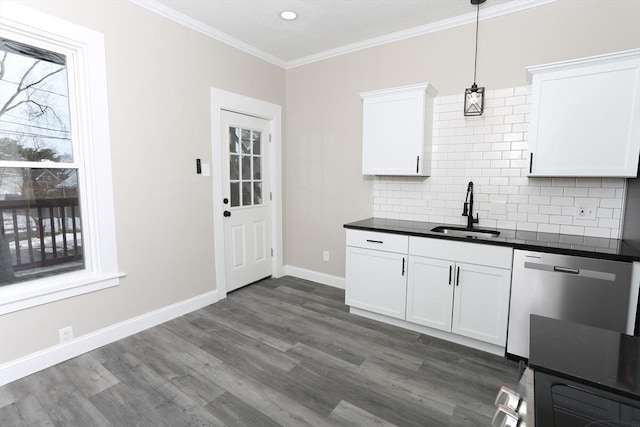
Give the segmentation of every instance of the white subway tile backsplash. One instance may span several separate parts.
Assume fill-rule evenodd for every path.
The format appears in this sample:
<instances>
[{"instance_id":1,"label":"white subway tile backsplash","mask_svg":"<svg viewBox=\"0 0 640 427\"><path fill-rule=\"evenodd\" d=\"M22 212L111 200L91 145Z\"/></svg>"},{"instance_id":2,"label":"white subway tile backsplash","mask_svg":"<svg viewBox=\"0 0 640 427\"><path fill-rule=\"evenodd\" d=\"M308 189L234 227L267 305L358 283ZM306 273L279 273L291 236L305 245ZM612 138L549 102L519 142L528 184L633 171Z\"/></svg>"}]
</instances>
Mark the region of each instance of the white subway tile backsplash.
<instances>
[{"instance_id":1,"label":"white subway tile backsplash","mask_svg":"<svg viewBox=\"0 0 640 427\"><path fill-rule=\"evenodd\" d=\"M589 195L589 188L579 187L565 187L564 190L564 194L565 196L574 197L588 197Z\"/></svg>"},{"instance_id":2,"label":"white subway tile backsplash","mask_svg":"<svg viewBox=\"0 0 640 427\"><path fill-rule=\"evenodd\" d=\"M502 89L499 89L493 90L493 97L496 98L505 98L509 97L514 96L515 90L515 88L506 88Z\"/></svg>"},{"instance_id":3,"label":"white subway tile backsplash","mask_svg":"<svg viewBox=\"0 0 640 427\"><path fill-rule=\"evenodd\" d=\"M543 214L557 215L561 215L562 213L562 207L558 206L545 205L541 205L539 208L539 212Z\"/></svg>"},{"instance_id":4,"label":"white subway tile backsplash","mask_svg":"<svg viewBox=\"0 0 640 427\"><path fill-rule=\"evenodd\" d=\"M614 188L590 188L589 191L589 197L592 198L615 198L616 196L616 189Z\"/></svg>"},{"instance_id":5,"label":"white subway tile backsplash","mask_svg":"<svg viewBox=\"0 0 640 427\"><path fill-rule=\"evenodd\" d=\"M625 179L609 178L527 178L531 85L520 87L486 91L485 115L478 117L464 117L461 110L462 95L435 97L434 104L432 174L427 178L405 177L376 177L373 187L373 204L374 216L387 218L444 223L465 224L467 219L461 215L468 181L473 181L475 199L474 212L478 213L481 227L489 227L616 238L620 238L621 216L626 184ZM576 219L576 207L579 203L597 207L595 220ZM430 199L430 209L426 208L425 199Z\"/></svg>"},{"instance_id":6,"label":"white subway tile backsplash","mask_svg":"<svg viewBox=\"0 0 640 427\"><path fill-rule=\"evenodd\" d=\"M560 233L567 234L584 235L585 229L585 227L578 226L562 225L561 225L560 229Z\"/></svg>"}]
</instances>

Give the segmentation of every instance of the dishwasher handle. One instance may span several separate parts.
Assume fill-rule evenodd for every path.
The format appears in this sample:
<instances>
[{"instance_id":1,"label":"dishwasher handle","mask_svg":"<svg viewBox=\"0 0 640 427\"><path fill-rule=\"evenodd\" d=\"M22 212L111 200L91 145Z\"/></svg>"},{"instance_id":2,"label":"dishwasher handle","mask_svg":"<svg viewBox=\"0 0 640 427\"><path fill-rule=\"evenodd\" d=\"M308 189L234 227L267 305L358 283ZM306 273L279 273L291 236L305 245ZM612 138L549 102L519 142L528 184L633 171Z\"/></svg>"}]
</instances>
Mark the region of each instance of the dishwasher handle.
<instances>
[{"instance_id":1,"label":"dishwasher handle","mask_svg":"<svg viewBox=\"0 0 640 427\"><path fill-rule=\"evenodd\" d=\"M612 282L616 282L616 273L609 271L597 271L593 270L567 267L526 261L523 268L528 269L537 270L541 272L570 274L574 276L579 276L583 278L588 278Z\"/></svg>"},{"instance_id":2,"label":"dishwasher handle","mask_svg":"<svg viewBox=\"0 0 640 427\"><path fill-rule=\"evenodd\" d=\"M564 273L580 275L580 270L575 268L570 268L558 266L554 266L553 269L554 272L559 272Z\"/></svg>"}]
</instances>

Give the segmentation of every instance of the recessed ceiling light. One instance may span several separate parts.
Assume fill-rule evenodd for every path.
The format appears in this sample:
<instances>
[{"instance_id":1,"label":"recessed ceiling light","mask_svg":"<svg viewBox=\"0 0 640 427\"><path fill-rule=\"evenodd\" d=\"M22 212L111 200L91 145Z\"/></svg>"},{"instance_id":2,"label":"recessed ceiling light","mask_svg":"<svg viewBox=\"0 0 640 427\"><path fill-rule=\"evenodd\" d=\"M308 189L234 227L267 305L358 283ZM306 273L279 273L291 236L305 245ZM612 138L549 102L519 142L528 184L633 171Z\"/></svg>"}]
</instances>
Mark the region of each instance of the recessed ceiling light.
<instances>
[{"instance_id":1,"label":"recessed ceiling light","mask_svg":"<svg viewBox=\"0 0 640 427\"><path fill-rule=\"evenodd\" d=\"M296 12L291 10L285 10L281 12L280 11L280 16L283 20L292 21L290 20L295 20L298 16Z\"/></svg>"}]
</instances>

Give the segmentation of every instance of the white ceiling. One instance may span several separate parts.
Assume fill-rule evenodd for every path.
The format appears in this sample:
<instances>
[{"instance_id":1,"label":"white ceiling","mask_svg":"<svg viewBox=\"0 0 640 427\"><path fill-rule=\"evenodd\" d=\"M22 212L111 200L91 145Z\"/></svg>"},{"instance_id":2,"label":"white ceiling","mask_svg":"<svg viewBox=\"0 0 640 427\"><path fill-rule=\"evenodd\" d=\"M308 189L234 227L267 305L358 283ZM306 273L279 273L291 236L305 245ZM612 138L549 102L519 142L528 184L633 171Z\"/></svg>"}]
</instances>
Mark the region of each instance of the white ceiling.
<instances>
[{"instance_id":1,"label":"white ceiling","mask_svg":"<svg viewBox=\"0 0 640 427\"><path fill-rule=\"evenodd\" d=\"M286 68L386 42L414 36L475 21L476 7L467 0L129 0L137 4ZM482 19L548 3L556 0L488 0L479 7ZM284 21L278 16L282 10L295 10L299 17L293 21Z\"/></svg>"}]
</instances>

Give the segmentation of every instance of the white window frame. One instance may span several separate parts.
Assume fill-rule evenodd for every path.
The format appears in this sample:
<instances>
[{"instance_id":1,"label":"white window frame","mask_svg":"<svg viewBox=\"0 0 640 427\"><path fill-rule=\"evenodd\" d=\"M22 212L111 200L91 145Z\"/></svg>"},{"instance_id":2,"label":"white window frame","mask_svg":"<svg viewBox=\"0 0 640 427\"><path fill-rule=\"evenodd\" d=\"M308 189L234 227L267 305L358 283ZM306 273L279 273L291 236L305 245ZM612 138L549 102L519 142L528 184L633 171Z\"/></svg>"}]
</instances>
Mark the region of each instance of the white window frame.
<instances>
[{"instance_id":1,"label":"white window frame","mask_svg":"<svg viewBox=\"0 0 640 427\"><path fill-rule=\"evenodd\" d=\"M119 272L117 262L115 221L112 183L104 38L101 33L88 29L9 1L3 1L0 10L0 36L6 38L66 55L69 80L69 93L72 130L72 142L74 146L74 164L78 166L78 174L85 268L81 270L9 285L0 286L0 315L118 285L123 274ZM9 166L9 162L4 162L1 166Z\"/></svg>"}]
</instances>

